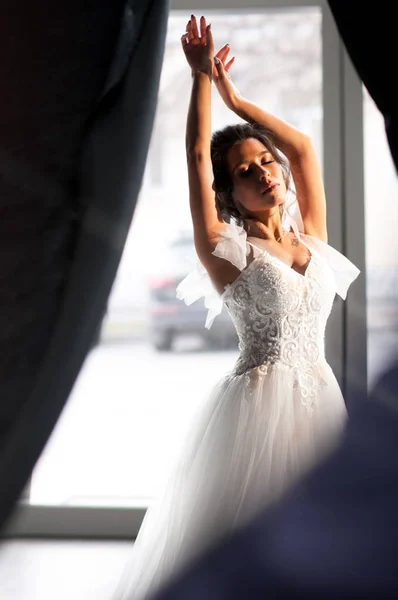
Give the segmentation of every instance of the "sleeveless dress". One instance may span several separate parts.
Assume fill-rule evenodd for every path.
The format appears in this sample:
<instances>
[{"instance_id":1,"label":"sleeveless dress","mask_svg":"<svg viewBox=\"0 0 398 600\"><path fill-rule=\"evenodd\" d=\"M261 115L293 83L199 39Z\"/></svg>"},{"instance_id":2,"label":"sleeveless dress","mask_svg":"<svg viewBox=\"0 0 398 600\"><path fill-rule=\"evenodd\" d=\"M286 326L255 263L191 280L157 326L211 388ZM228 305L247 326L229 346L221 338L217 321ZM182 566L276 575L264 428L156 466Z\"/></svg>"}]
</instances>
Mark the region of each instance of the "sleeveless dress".
<instances>
[{"instance_id":1,"label":"sleeveless dress","mask_svg":"<svg viewBox=\"0 0 398 600\"><path fill-rule=\"evenodd\" d=\"M245 229L233 224L228 225L214 253L237 266L241 272L236 281L227 286L222 297L216 293L205 270L200 264L178 287L178 296L189 304L203 296L209 311L206 326L210 327L225 302L238 333L240 355L232 371L221 380L194 419L178 460L169 474L162 492L147 512L133 549L133 553L114 600L136 600L147 599L200 555L225 538L275 501L301 476L331 450L338 441L346 420L346 408L339 386L324 354L324 332L336 293L345 298L349 286L360 271L345 257L323 242L300 233L295 220L290 220L290 226L312 254L304 276L251 241L247 241Z\"/></svg>"}]
</instances>

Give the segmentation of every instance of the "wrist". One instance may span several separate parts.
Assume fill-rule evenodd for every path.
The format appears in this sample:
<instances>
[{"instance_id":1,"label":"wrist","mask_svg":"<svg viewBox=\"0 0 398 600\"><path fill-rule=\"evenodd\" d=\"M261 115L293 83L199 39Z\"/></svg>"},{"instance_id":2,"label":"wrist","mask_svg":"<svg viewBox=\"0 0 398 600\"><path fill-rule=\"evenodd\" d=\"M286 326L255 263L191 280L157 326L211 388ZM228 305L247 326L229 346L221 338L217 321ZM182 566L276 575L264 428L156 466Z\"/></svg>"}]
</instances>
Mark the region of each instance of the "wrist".
<instances>
[{"instance_id":1,"label":"wrist","mask_svg":"<svg viewBox=\"0 0 398 600\"><path fill-rule=\"evenodd\" d=\"M201 77L204 75L207 77L211 77L211 71L210 71L207 69L191 69L191 73L192 77Z\"/></svg>"},{"instance_id":2,"label":"wrist","mask_svg":"<svg viewBox=\"0 0 398 600\"><path fill-rule=\"evenodd\" d=\"M212 82L213 65L212 61L208 60L205 64L199 67L192 67L191 70L192 78L196 77L200 78L204 76L211 80Z\"/></svg>"},{"instance_id":3,"label":"wrist","mask_svg":"<svg viewBox=\"0 0 398 600\"><path fill-rule=\"evenodd\" d=\"M244 101L243 97L237 92L232 95L229 100L230 109L234 112L235 112L239 117L242 110Z\"/></svg>"}]
</instances>

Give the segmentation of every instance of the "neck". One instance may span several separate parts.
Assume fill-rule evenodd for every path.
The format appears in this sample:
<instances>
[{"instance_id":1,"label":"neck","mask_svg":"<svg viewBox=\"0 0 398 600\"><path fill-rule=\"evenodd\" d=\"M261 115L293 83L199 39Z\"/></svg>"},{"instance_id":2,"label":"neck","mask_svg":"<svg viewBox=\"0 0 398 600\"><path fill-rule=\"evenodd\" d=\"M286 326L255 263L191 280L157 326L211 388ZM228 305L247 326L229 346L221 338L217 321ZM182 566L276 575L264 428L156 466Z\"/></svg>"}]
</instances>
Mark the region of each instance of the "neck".
<instances>
[{"instance_id":1,"label":"neck","mask_svg":"<svg viewBox=\"0 0 398 600\"><path fill-rule=\"evenodd\" d=\"M252 215L251 218L246 221L248 236L252 235L254 237L261 237L265 239L279 239L283 234L283 230L280 215L279 208L276 208L266 214L256 215Z\"/></svg>"}]
</instances>

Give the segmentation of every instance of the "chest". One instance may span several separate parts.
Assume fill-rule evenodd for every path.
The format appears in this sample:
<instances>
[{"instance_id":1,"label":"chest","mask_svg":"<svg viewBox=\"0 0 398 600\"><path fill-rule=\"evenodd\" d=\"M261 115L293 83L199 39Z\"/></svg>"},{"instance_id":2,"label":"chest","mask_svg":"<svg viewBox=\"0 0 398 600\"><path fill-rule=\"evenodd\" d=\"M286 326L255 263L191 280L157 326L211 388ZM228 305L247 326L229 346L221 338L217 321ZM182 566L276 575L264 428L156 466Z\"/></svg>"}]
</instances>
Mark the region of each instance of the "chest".
<instances>
[{"instance_id":1,"label":"chest","mask_svg":"<svg viewBox=\"0 0 398 600\"><path fill-rule=\"evenodd\" d=\"M254 238L248 238L249 245L252 249L252 254L253 258L264 252L269 256L277 258L282 263L286 265L300 274L304 276L312 256L311 252L307 246L298 240L294 234L288 233L279 244L274 240L266 240Z\"/></svg>"}]
</instances>

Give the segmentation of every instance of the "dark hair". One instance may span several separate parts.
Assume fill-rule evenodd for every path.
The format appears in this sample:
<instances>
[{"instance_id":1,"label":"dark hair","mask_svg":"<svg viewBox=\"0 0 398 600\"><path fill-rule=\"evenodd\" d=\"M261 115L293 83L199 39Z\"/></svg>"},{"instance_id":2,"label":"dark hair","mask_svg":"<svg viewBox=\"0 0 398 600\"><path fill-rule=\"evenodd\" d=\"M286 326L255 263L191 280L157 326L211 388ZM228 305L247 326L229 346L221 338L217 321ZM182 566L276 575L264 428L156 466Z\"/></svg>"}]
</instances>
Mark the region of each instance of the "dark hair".
<instances>
[{"instance_id":1,"label":"dark hair","mask_svg":"<svg viewBox=\"0 0 398 600\"><path fill-rule=\"evenodd\" d=\"M271 133L264 128L256 124L244 124L231 125L217 131L212 135L211 144L211 157L214 177L213 186L216 196L216 205L217 209L225 221L229 221L232 216L239 224L243 224L244 218L237 207L232 197L233 184L231 176L228 169L226 159L228 151L234 146L249 138L254 138L261 142L269 151L282 169L286 185L288 187L290 176L290 168L288 162L281 154Z\"/></svg>"}]
</instances>

